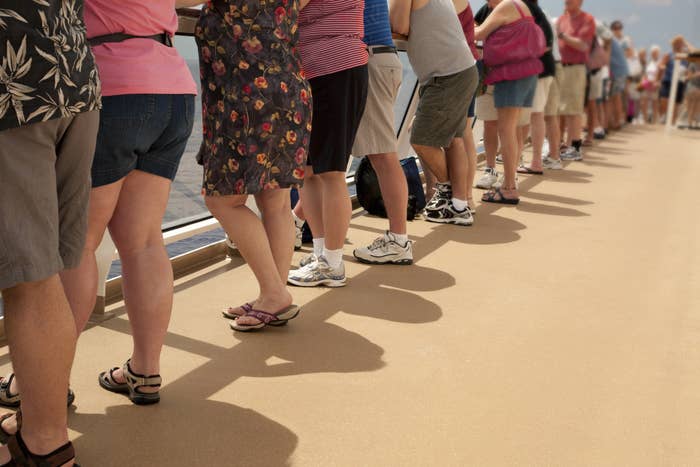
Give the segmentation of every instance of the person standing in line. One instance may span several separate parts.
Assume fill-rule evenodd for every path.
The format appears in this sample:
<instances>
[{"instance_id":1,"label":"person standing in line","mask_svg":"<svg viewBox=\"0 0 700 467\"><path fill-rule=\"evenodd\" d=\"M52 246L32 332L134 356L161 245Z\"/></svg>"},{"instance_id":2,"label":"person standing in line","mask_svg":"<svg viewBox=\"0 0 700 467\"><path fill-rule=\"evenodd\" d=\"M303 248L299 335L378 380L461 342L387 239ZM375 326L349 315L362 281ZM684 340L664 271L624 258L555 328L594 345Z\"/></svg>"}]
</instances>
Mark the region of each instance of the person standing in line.
<instances>
[{"instance_id":1,"label":"person standing in line","mask_svg":"<svg viewBox=\"0 0 700 467\"><path fill-rule=\"evenodd\" d=\"M544 168L552 170L559 170L563 169L560 157L559 147L561 142L561 129L559 123L559 108L562 73L561 56L559 48L558 40L553 40L552 47L552 51L555 63L555 74L546 103L544 111L546 131L546 151L543 151L543 164ZM555 20L550 18L550 24L552 31L556 31L556 24Z\"/></svg>"},{"instance_id":2,"label":"person standing in line","mask_svg":"<svg viewBox=\"0 0 700 467\"><path fill-rule=\"evenodd\" d=\"M467 192L468 164L463 135L467 125L469 104L478 84L478 75L475 58L471 54L453 4L450 0L393 0L390 5L392 31L408 37L408 57L420 83L420 98L411 134L411 143L424 165L437 179L435 193L425 209L426 221L469 226L475 221L468 205Z\"/></svg>"},{"instance_id":3,"label":"person standing in line","mask_svg":"<svg viewBox=\"0 0 700 467\"><path fill-rule=\"evenodd\" d=\"M471 99L468 114L467 125L463 134L463 138L467 157L468 168L467 173L467 202L472 215L476 215L476 206L473 196L473 190L478 160L477 150L473 132L473 124L475 115L476 97L476 91ZM455 7L472 56L478 61L480 58L480 53L477 47L475 39L475 21L473 12L470 3L466 0L454 0Z\"/></svg>"},{"instance_id":4,"label":"person standing in line","mask_svg":"<svg viewBox=\"0 0 700 467\"><path fill-rule=\"evenodd\" d=\"M354 142L352 154L357 157L367 156L376 173L389 220L389 230L367 247L355 249L353 255L361 262L372 264L413 264L412 245L407 236L407 220L408 188L406 179L399 160L394 118L394 106L402 80L402 65L393 42L389 18L388 4L386 0L365 0L364 21L364 41L368 46L369 59L368 63L369 83L366 107Z\"/></svg>"},{"instance_id":5,"label":"person standing in line","mask_svg":"<svg viewBox=\"0 0 700 467\"><path fill-rule=\"evenodd\" d=\"M207 206L233 240L257 279L260 291L256 299L224 311L224 317L234 320L229 325L236 331L249 331L285 324L299 314L300 308L292 303L292 296L285 285L294 249L294 225L291 214L290 189L302 186L310 136L312 113L311 89L303 74L300 57L296 51L300 2L277 0L264 3L252 0L216 0L205 5L195 33L199 48L202 83L204 138L199 155L204 167L203 189ZM262 220L245 204L252 195L262 215Z\"/></svg>"},{"instance_id":6,"label":"person standing in line","mask_svg":"<svg viewBox=\"0 0 700 467\"><path fill-rule=\"evenodd\" d=\"M304 214L313 234L314 252L300 261L300 268L289 272L287 280L292 285L306 287L324 286L339 287L346 285L346 277L343 259L343 247L349 227L352 209L345 176L351 152L364 110L368 91L368 55L363 37L364 0L310 0L302 9L299 20L299 50L304 70L309 80L313 96L313 126L303 189L301 191Z\"/></svg>"},{"instance_id":7,"label":"person standing in line","mask_svg":"<svg viewBox=\"0 0 700 467\"><path fill-rule=\"evenodd\" d=\"M523 144L531 127L532 146L533 156L529 166L522 163L518 169L518 173L542 175L544 167L542 151L545 139L546 129L544 112L556 70L554 56L552 50L552 45L554 41L553 31L549 20L539 6L537 0L526 0L526 4L530 10L536 23L545 36L547 50L540 59L545 70L539 75L530 120L530 125L523 127L521 137Z\"/></svg>"},{"instance_id":8,"label":"person standing in line","mask_svg":"<svg viewBox=\"0 0 700 467\"><path fill-rule=\"evenodd\" d=\"M673 75L676 64L675 58L677 54L683 53L689 49L689 45L683 36L679 35L671 40L672 51L664 56L661 61L659 68L660 78L661 82L659 94L660 98L660 111L663 118L667 118L667 111L671 92ZM684 80L685 70L687 67L687 62L681 60L681 71L676 96L676 103L672 117L672 122L675 126L676 121L681 109L681 104L683 103L686 84Z\"/></svg>"},{"instance_id":9,"label":"person standing in line","mask_svg":"<svg viewBox=\"0 0 700 467\"><path fill-rule=\"evenodd\" d=\"M629 70L625 53L625 46L623 32L623 24L619 21L614 21L611 26L613 36L611 41L610 58L611 88L610 97L607 104L607 113L609 117L609 127L613 130L619 130L624 124L626 120L626 113L624 110L624 102L625 92Z\"/></svg>"},{"instance_id":10,"label":"person standing in line","mask_svg":"<svg viewBox=\"0 0 700 467\"><path fill-rule=\"evenodd\" d=\"M660 47L654 44L650 49L649 58L644 67L644 75L642 79L642 84L641 111L645 122L653 124L658 124L660 112L659 105L659 90L661 78L660 67Z\"/></svg>"},{"instance_id":11,"label":"person standing in line","mask_svg":"<svg viewBox=\"0 0 700 467\"><path fill-rule=\"evenodd\" d=\"M68 437L66 399L77 338L76 323L62 281L62 274L79 264L85 241L91 166L99 123L100 87L94 60L86 41L82 1L45 0L41 2L3 1L0 22L0 54L4 59L0 73L3 77L0 87L0 289L4 302L4 324L14 370L22 385L21 415L7 414L2 417L2 432L8 443L0 448L0 465L39 465L51 467L74 465L75 451ZM4 382L2 390L9 389L10 383Z\"/></svg>"},{"instance_id":12,"label":"person standing in line","mask_svg":"<svg viewBox=\"0 0 700 467\"><path fill-rule=\"evenodd\" d=\"M586 65L590 49L596 33L596 25L593 17L582 10L583 0L565 0L565 11L557 20L557 32L563 68L561 93L560 94L560 115L564 117L567 130L566 145L561 155L562 160L583 160L582 148L583 122L587 72Z\"/></svg>"}]
</instances>

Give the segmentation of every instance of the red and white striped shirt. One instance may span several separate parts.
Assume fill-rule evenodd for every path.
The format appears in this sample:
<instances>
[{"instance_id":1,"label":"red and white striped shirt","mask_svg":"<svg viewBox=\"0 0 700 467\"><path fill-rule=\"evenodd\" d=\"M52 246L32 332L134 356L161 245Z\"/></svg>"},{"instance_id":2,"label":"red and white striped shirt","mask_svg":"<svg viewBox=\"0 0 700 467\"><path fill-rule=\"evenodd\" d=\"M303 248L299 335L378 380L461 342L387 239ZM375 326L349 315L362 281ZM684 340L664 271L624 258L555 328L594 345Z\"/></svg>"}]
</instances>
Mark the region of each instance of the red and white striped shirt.
<instances>
[{"instance_id":1,"label":"red and white striped shirt","mask_svg":"<svg viewBox=\"0 0 700 467\"><path fill-rule=\"evenodd\" d=\"M304 71L308 79L331 74L366 64L369 60L363 40L364 30L363 20L364 12L364 0L311 0L301 12L299 18L299 41L298 46Z\"/></svg>"}]
</instances>

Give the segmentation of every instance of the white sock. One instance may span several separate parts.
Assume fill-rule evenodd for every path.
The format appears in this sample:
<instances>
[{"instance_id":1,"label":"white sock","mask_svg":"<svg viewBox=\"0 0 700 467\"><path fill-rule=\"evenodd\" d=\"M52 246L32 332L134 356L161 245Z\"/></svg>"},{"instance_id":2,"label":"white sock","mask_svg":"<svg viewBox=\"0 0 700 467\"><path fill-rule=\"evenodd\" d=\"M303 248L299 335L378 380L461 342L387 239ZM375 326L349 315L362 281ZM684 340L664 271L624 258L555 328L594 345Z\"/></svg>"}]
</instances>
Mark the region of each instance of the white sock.
<instances>
[{"instance_id":1,"label":"white sock","mask_svg":"<svg viewBox=\"0 0 700 467\"><path fill-rule=\"evenodd\" d=\"M323 255L327 260L329 265L333 268L338 268L342 264L343 250L342 248L337 250L329 250L324 248Z\"/></svg>"},{"instance_id":2,"label":"white sock","mask_svg":"<svg viewBox=\"0 0 700 467\"><path fill-rule=\"evenodd\" d=\"M404 246L407 244L408 240L408 235L406 234L398 234L393 232L389 232L391 238L392 236L394 240L394 241L399 244L399 245Z\"/></svg>"},{"instance_id":3,"label":"white sock","mask_svg":"<svg viewBox=\"0 0 700 467\"><path fill-rule=\"evenodd\" d=\"M322 256L325 248L325 238L313 238L313 254L317 257L318 257Z\"/></svg>"},{"instance_id":4,"label":"white sock","mask_svg":"<svg viewBox=\"0 0 700 467\"><path fill-rule=\"evenodd\" d=\"M296 225L305 223L304 222L304 220L300 219L292 209L292 215Z\"/></svg>"},{"instance_id":5,"label":"white sock","mask_svg":"<svg viewBox=\"0 0 700 467\"><path fill-rule=\"evenodd\" d=\"M455 209L456 210L461 212L467 209L468 205L466 200L460 200L456 198L452 197L452 204Z\"/></svg>"}]
</instances>

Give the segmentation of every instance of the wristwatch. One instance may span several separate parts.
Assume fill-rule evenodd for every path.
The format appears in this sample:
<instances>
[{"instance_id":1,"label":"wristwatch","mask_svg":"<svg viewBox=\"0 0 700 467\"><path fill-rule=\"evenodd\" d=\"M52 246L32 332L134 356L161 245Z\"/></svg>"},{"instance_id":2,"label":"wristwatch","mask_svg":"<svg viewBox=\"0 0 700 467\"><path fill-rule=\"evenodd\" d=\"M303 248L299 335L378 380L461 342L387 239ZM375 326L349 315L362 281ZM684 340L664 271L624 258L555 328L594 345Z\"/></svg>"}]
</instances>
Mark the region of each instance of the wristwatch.
<instances>
[{"instance_id":1,"label":"wristwatch","mask_svg":"<svg viewBox=\"0 0 700 467\"><path fill-rule=\"evenodd\" d=\"M564 35L564 33L563 32L559 32L558 34L558 38L561 39L563 39Z\"/></svg>"}]
</instances>

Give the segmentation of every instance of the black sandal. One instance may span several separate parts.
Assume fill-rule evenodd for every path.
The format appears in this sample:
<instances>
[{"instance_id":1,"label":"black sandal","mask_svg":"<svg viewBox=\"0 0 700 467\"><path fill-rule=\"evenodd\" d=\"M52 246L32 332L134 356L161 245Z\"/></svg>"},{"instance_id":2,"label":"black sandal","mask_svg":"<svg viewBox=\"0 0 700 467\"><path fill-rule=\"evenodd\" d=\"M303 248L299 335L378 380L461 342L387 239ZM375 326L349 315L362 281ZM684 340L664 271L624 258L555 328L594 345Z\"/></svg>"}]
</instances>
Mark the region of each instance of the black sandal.
<instances>
[{"instance_id":1,"label":"black sandal","mask_svg":"<svg viewBox=\"0 0 700 467\"><path fill-rule=\"evenodd\" d=\"M75 451L72 443L70 441L47 455L38 455L31 453L21 437L21 433L19 432L10 438L7 445L11 455L11 461L0 467L60 467L75 459ZM74 463L74 467L79 467L78 463Z\"/></svg>"},{"instance_id":2,"label":"black sandal","mask_svg":"<svg viewBox=\"0 0 700 467\"><path fill-rule=\"evenodd\" d=\"M141 388L147 387L154 388L160 388L162 383L162 379L160 375L149 375L149 376L137 374L132 371L130 365L129 359L122 368L123 373L126 383L120 383L115 380L113 373L120 368L116 367L108 371L101 373L98 379L100 386L108 391L128 395L131 402L137 405L150 405L160 402L160 397L159 392L150 393L141 391Z\"/></svg>"},{"instance_id":3,"label":"black sandal","mask_svg":"<svg viewBox=\"0 0 700 467\"><path fill-rule=\"evenodd\" d=\"M498 189L492 190L485 193L482 198L482 202L510 205L515 205L519 204L520 200L519 198L506 198L503 194L500 188Z\"/></svg>"},{"instance_id":4,"label":"black sandal","mask_svg":"<svg viewBox=\"0 0 700 467\"><path fill-rule=\"evenodd\" d=\"M15 377L13 372L7 379L3 378L0 381L0 406L4 406L10 408L19 408L21 401L21 396L19 393L15 394L10 393L11 384ZM67 406L69 407L75 402L75 393L69 388L67 396Z\"/></svg>"}]
</instances>

